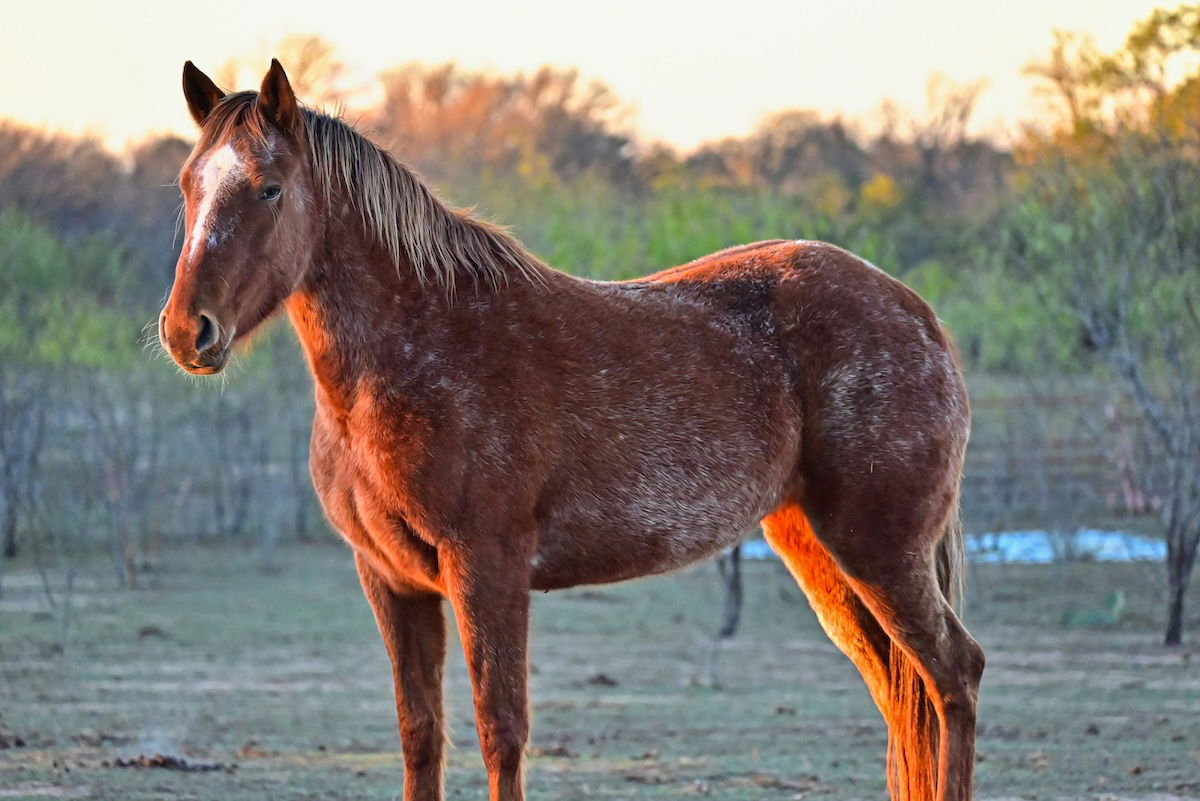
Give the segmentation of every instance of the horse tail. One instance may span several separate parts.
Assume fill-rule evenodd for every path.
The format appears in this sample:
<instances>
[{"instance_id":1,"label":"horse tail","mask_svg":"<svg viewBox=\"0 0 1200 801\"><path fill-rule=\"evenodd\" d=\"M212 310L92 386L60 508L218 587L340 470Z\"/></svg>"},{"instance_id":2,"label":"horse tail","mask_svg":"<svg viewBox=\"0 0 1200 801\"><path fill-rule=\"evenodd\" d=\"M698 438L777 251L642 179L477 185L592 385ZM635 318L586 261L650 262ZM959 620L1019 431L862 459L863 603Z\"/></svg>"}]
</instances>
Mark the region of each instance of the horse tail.
<instances>
[{"instance_id":1,"label":"horse tail","mask_svg":"<svg viewBox=\"0 0 1200 801\"><path fill-rule=\"evenodd\" d=\"M888 782L893 800L924 801L937 797L939 773L939 721L935 707L915 661L900 648L893 639L889 652L888 767ZM937 580L942 593L951 606L959 605L965 588L965 546L958 506L956 502L935 551Z\"/></svg>"},{"instance_id":2,"label":"horse tail","mask_svg":"<svg viewBox=\"0 0 1200 801\"><path fill-rule=\"evenodd\" d=\"M966 580L965 563L965 540L958 503L955 501L936 552L937 576L940 588L951 607L958 609L964 596Z\"/></svg>"}]
</instances>

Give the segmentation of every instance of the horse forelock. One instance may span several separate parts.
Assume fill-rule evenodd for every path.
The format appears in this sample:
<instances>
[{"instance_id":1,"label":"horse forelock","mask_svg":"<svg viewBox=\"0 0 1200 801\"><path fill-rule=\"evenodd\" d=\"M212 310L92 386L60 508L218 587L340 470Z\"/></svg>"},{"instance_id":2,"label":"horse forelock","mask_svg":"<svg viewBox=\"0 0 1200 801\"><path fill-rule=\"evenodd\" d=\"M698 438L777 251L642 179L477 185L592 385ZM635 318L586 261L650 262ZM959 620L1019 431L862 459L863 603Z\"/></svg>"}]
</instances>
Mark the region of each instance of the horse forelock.
<instances>
[{"instance_id":1,"label":"horse forelock","mask_svg":"<svg viewBox=\"0 0 1200 801\"><path fill-rule=\"evenodd\" d=\"M397 270L409 265L423 284L433 284L451 294L460 276L495 288L506 283L514 276L540 283L545 265L518 242L506 229L475 217L470 210L452 208L441 201L415 172L407 167L337 116L302 107L303 128L300 132L317 190L324 195L326 209L335 208L334 198L349 202L369 234L384 248ZM245 132L269 154L274 146L275 129L258 108L256 91L227 94L204 121L194 158L221 146L236 129Z\"/></svg>"},{"instance_id":2,"label":"horse forelock","mask_svg":"<svg viewBox=\"0 0 1200 801\"><path fill-rule=\"evenodd\" d=\"M270 124L256 108L257 92L245 91L228 94L211 111L202 124L199 138L194 153L194 158L222 145L236 131L240 131L265 148L269 145L274 132Z\"/></svg>"}]
</instances>

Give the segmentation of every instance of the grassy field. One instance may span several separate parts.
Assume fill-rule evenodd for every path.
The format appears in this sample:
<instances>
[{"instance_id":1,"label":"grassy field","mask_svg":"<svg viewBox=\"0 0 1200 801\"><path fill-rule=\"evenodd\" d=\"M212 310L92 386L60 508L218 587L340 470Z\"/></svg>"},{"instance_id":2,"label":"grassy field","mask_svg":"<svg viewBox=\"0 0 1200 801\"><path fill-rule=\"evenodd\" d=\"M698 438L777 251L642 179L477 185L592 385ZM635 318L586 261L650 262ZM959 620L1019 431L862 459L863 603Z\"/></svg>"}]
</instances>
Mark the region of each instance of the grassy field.
<instances>
[{"instance_id":1,"label":"grassy field","mask_svg":"<svg viewBox=\"0 0 1200 801\"><path fill-rule=\"evenodd\" d=\"M77 577L66 637L34 570L18 565L6 572L0 604L0 798L156 799L394 799L401 775L388 664L344 548L312 545L279 551L274 571L260 571L254 558L235 550L178 550L147 575L147 589L120 592L105 564L95 564ZM749 564L744 629L722 651L722 690L701 686L695 679L720 601L711 564L671 577L535 597L533 732L528 781L530 799L883 799L884 727L851 665L826 640L797 590L775 564ZM974 570L968 622L990 655L981 701L977 794L981 799L1200 799L1200 653L1160 648L1156 565L1082 564L1053 566L991 566ZM476 744L468 682L456 644L446 672L452 747L448 757L447 796L452 799L485 798L485 779ZM1129 602L1120 626L1108 629L1067 627L1063 615L1099 606L1116 586L1124 589ZM162 754L198 771L122 765ZM1200 642L1200 621L1193 615L1187 634Z\"/></svg>"}]
</instances>

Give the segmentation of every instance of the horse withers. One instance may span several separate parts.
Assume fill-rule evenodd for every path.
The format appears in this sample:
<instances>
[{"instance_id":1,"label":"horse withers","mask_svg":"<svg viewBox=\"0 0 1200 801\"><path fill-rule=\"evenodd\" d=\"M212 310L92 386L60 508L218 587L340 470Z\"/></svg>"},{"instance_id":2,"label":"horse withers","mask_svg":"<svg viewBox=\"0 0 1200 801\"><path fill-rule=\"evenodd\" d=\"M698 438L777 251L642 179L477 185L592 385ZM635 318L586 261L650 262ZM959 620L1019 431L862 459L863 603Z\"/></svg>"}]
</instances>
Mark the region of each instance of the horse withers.
<instances>
[{"instance_id":1,"label":"horse withers","mask_svg":"<svg viewBox=\"0 0 1200 801\"><path fill-rule=\"evenodd\" d=\"M963 557L956 502L969 426L968 398L952 346L931 310L914 292L850 253L816 241L770 241L734 248L637 280L610 284L574 278L545 266L504 231L442 203L415 174L344 122L300 106L279 63L273 62L258 92L224 93L189 62L184 68L183 91L201 135L179 176L186 207L186 237L160 324L161 343L184 370L205 375L222 370L234 345L280 308L287 309L316 383L310 471L327 516L350 547L393 666L408 801L442 799L442 673L446 647L445 599L453 607L473 687L479 737L493 800L523 799L523 757L530 729L526 686L529 592L666 572L716 553L759 525L803 588L827 633L859 669L889 728L888 777L893 798L961 800L970 798L976 700L984 655L952 610Z\"/></svg>"}]
</instances>

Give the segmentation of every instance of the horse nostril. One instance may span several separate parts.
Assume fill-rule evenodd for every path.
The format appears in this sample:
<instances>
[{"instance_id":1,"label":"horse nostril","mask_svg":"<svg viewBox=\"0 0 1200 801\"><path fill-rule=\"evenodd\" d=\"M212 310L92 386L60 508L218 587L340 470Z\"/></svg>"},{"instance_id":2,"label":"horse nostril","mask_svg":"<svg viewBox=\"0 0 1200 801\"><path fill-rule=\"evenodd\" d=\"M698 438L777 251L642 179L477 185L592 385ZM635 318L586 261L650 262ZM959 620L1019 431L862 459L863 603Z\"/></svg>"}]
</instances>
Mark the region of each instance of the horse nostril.
<instances>
[{"instance_id":1,"label":"horse nostril","mask_svg":"<svg viewBox=\"0 0 1200 801\"><path fill-rule=\"evenodd\" d=\"M208 350L217 343L219 336L219 327L213 319L208 315L204 313L199 313L199 328L195 345L196 353L203 353Z\"/></svg>"}]
</instances>

